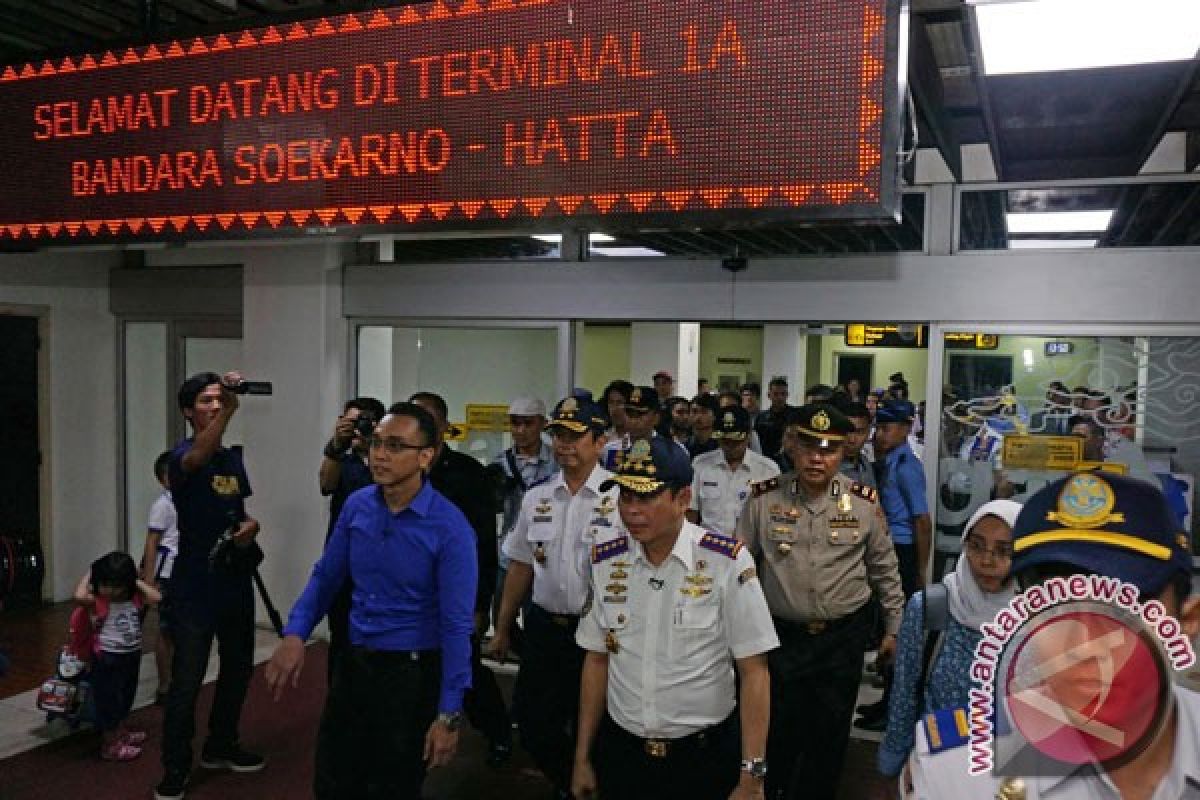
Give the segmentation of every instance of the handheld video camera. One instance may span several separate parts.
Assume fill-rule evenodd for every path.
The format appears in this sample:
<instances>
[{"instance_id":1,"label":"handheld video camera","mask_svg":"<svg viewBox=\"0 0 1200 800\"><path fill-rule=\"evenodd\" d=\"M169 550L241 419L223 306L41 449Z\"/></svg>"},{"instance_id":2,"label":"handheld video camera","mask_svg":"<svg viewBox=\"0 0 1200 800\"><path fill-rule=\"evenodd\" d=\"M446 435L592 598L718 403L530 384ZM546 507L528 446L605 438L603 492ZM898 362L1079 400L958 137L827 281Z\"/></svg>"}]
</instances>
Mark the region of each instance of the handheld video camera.
<instances>
[{"instance_id":1,"label":"handheld video camera","mask_svg":"<svg viewBox=\"0 0 1200 800\"><path fill-rule=\"evenodd\" d=\"M228 526L217 538L207 557L210 571L218 571L247 574L253 572L262 561L264 556L262 549L255 541L244 547L239 547L234 538L240 526L240 522L235 513L230 512Z\"/></svg>"},{"instance_id":2,"label":"handheld video camera","mask_svg":"<svg viewBox=\"0 0 1200 800\"><path fill-rule=\"evenodd\" d=\"M244 395L273 395L273 383L264 381L251 381L243 380L235 384L221 384L227 389L235 394Z\"/></svg>"}]
</instances>

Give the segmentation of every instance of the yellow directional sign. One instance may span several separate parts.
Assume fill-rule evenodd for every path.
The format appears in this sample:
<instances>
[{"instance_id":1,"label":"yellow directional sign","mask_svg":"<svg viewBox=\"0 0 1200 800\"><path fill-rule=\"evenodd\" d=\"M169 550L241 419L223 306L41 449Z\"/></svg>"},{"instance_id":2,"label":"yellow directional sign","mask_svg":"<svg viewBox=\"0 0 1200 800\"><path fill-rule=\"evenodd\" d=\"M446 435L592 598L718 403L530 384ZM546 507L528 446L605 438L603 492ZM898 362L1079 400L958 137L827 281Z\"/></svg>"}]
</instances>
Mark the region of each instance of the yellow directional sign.
<instances>
[{"instance_id":1,"label":"yellow directional sign","mask_svg":"<svg viewBox=\"0 0 1200 800\"><path fill-rule=\"evenodd\" d=\"M1072 470L1079 466L1082 459L1083 438L1074 436L1018 435L1006 435L1003 440L1003 463L1006 469Z\"/></svg>"},{"instance_id":2,"label":"yellow directional sign","mask_svg":"<svg viewBox=\"0 0 1200 800\"><path fill-rule=\"evenodd\" d=\"M509 430L508 405L486 404L467 404L466 409L466 425L475 431L505 432Z\"/></svg>"}]
</instances>

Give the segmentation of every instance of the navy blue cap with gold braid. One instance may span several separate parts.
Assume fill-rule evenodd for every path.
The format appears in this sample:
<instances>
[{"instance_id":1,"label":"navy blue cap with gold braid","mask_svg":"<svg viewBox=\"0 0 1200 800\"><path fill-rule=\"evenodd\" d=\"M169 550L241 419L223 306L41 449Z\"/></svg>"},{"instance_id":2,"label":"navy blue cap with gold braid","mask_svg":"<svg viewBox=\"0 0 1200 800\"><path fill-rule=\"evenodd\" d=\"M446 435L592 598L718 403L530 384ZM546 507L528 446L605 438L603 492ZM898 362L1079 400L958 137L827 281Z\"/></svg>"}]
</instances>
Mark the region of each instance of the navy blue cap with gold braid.
<instances>
[{"instance_id":1,"label":"navy blue cap with gold braid","mask_svg":"<svg viewBox=\"0 0 1200 800\"><path fill-rule=\"evenodd\" d=\"M623 536L622 537L597 544L592 546L591 555L591 560L593 564L600 563L616 556L629 552L629 541L627 537Z\"/></svg>"},{"instance_id":2,"label":"navy blue cap with gold braid","mask_svg":"<svg viewBox=\"0 0 1200 800\"><path fill-rule=\"evenodd\" d=\"M965 706L935 711L925 715L922 722L930 753L934 754L953 749L966 744L970 738L969 711Z\"/></svg>"},{"instance_id":3,"label":"navy blue cap with gold braid","mask_svg":"<svg viewBox=\"0 0 1200 800\"><path fill-rule=\"evenodd\" d=\"M649 439L638 439L633 442L617 466L616 474L599 485L602 492L616 486L643 495L656 493L668 486L683 487L692 484L693 471L686 451L674 442L664 437L656 435Z\"/></svg>"},{"instance_id":4,"label":"navy blue cap with gold braid","mask_svg":"<svg viewBox=\"0 0 1200 800\"><path fill-rule=\"evenodd\" d=\"M1192 572L1191 541L1159 488L1147 482L1115 474L1088 471L1078 472L1045 486L1028 499L1014 524L1012 573L1016 574L1043 563L1077 567L1080 571L1119 578L1138 587L1148 597L1157 596L1174 574Z\"/></svg>"},{"instance_id":5,"label":"navy blue cap with gold braid","mask_svg":"<svg viewBox=\"0 0 1200 800\"><path fill-rule=\"evenodd\" d=\"M731 559L735 559L743 546L742 542L734 538L725 536L715 532L707 531L699 542L699 546L708 550L722 554Z\"/></svg>"}]
</instances>

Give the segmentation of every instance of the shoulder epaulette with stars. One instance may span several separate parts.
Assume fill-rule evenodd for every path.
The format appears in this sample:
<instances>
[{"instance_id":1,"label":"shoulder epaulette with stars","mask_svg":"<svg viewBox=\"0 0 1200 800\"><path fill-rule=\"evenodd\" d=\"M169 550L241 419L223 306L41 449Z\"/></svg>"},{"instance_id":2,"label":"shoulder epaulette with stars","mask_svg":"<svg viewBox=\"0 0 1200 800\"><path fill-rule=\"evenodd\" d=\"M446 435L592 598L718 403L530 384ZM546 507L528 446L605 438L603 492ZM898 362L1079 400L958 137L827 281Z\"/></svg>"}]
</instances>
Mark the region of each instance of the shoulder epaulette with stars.
<instances>
[{"instance_id":1,"label":"shoulder epaulette with stars","mask_svg":"<svg viewBox=\"0 0 1200 800\"><path fill-rule=\"evenodd\" d=\"M752 497L758 497L779 487L780 483L778 476L766 480L752 483L751 486Z\"/></svg>"},{"instance_id":2,"label":"shoulder epaulette with stars","mask_svg":"<svg viewBox=\"0 0 1200 800\"><path fill-rule=\"evenodd\" d=\"M600 563L613 557L629 552L629 545L627 537L622 537L597 544L592 546L591 551L591 562L594 564Z\"/></svg>"},{"instance_id":3,"label":"shoulder epaulette with stars","mask_svg":"<svg viewBox=\"0 0 1200 800\"><path fill-rule=\"evenodd\" d=\"M722 554L731 559L735 559L743 546L742 542L734 538L729 537L708 530L698 543L700 547Z\"/></svg>"},{"instance_id":4,"label":"shoulder epaulette with stars","mask_svg":"<svg viewBox=\"0 0 1200 800\"><path fill-rule=\"evenodd\" d=\"M854 494L873 503L877 501L878 493L876 489L861 483L855 482L849 486L849 491Z\"/></svg>"}]
</instances>

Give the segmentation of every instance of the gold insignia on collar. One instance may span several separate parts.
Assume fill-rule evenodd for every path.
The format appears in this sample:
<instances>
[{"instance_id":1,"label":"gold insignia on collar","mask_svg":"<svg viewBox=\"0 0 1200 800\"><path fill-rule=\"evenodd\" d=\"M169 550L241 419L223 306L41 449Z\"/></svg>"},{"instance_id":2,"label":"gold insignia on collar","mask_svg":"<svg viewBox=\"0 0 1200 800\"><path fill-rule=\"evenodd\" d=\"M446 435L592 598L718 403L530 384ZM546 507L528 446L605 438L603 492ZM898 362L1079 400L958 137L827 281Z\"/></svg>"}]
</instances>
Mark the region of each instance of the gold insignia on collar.
<instances>
[{"instance_id":1,"label":"gold insignia on collar","mask_svg":"<svg viewBox=\"0 0 1200 800\"><path fill-rule=\"evenodd\" d=\"M823 432L828 430L831 425L831 420L824 410L822 410L815 413L811 419L811 425L814 430Z\"/></svg>"},{"instance_id":2,"label":"gold insignia on collar","mask_svg":"<svg viewBox=\"0 0 1200 800\"><path fill-rule=\"evenodd\" d=\"M1079 473L1072 476L1063 487L1058 498L1057 511L1048 512L1046 520L1058 522L1070 528L1097 528L1110 523L1121 523L1125 521L1124 513L1112 513L1116 499L1113 489L1102 477L1093 473Z\"/></svg>"}]
</instances>

